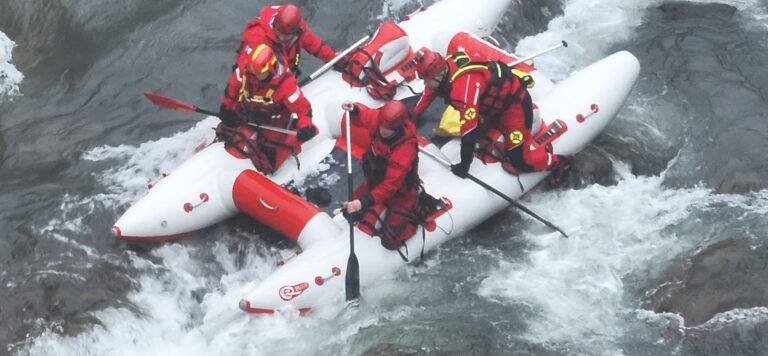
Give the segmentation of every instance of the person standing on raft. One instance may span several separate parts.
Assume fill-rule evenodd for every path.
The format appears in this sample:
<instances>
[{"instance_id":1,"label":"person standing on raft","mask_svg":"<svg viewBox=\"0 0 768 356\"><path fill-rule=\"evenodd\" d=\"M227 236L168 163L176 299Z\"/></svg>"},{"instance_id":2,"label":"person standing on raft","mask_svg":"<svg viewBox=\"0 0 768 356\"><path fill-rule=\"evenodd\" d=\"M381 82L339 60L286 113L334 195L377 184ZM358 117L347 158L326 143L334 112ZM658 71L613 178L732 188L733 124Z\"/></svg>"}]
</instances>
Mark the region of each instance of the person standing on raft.
<instances>
[{"instance_id":1,"label":"person standing on raft","mask_svg":"<svg viewBox=\"0 0 768 356\"><path fill-rule=\"evenodd\" d=\"M497 137L490 133L495 130L504 137L504 151L502 159L504 168L514 174L550 170L556 167L562 156L552 153L551 149L534 141L532 129L534 122L532 99L523 80L512 72L511 68L502 62L472 58L464 52L456 52L444 59L439 53L423 48L417 54L420 60L417 69L418 76L425 81L425 91L413 110L414 118L420 117L436 97L440 96L459 113L459 119L461 139L461 162L450 167L453 173L462 178L466 177L475 155L476 145L481 138L491 143L496 143Z\"/></svg>"},{"instance_id":2,"label":"person standing on raft","mask_svg":"<svg viewBox=\"0 0 768 356\"><path fill-rule=\"evenodd\" d=\"M279 58L288 66L288 70L296 77L300 76L300 70L301 50L303 49L322 61L327 63L337 55L336 51L311 30L303 19L299 8L292 4L277 6L267 6L261 11L260 15L250 20L245 27L242 38L241 51L257 47L261 44L266 44L274 49Z\"/></svg>"},{"instance_id":3,"label":"person standing on raft","mask_svg":"<svg viewBox=\"0 0 768 356\"><path fill-rule=\"evenodd\" d=\"M373 109L359 103L344 102L341 107L347 111L352 125L365 128L368 133L370 142L362 160L362 165L365 181L354 192L354 200L343 205L347 216L361 216L357 227L371 235L379 234L383 247L392 250L398 250L416 231L417 227L423 220L419 205L420 193L424 195L418 174L418 147L416 127L409 116L405 105L399 101L391 100L378 109ZM387 210L379 231L375 231L376 224L384 210Z\"/></svg>"}]
</instances>

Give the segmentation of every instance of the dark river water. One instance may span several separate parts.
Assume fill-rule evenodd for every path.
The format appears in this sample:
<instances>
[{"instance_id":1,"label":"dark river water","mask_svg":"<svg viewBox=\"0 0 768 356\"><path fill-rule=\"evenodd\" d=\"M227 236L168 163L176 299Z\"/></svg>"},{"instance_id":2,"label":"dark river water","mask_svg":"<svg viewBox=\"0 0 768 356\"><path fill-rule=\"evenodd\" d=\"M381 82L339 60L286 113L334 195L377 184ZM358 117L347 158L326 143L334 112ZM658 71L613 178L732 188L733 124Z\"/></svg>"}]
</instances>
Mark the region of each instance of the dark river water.
<instances>
[{"instance_id":1,"label":"dark river water","mask_svg":"<svg viewBox=\"0 0 768 356\"><path fill-rule=\"evenodd\" d=\"M242 216L220 224L189 240L153 246L134 246L114 241L108 231L115 220L160 174L171 171L211 138L215 119L156 109L140 96L143 91L163 92L214 109L224 87L243 24L265 4L255 0L0 0L0 354L69 355L202 354L537 354L716 355L768 354L768 72L768 5L765 0L674 2L655 0L515 0L494 35L507 49L525 54L566 39L572 46L535 61L540 70L556 81L616 50L630 50L642 62L641 78L622 112L593 145L576 157L575 164L558 187L543 186L523 199L532 209L552 218L573 237L565 241L512 210L502 212L467 235L443 245L421 265L414 265L364 291L364 301L356 311L327 310L305 317L290 315L261 319L235 309L242 294L273 271L277 261L295 248ZM320 1L298 1L314 30L340 49L385 19L396 19L420 6L418 0ZM334 185L341 175L335 164L323 164L304 184ZM305 70L317 67L317 60L305 58Z\"/></svg>"}]
</instances>

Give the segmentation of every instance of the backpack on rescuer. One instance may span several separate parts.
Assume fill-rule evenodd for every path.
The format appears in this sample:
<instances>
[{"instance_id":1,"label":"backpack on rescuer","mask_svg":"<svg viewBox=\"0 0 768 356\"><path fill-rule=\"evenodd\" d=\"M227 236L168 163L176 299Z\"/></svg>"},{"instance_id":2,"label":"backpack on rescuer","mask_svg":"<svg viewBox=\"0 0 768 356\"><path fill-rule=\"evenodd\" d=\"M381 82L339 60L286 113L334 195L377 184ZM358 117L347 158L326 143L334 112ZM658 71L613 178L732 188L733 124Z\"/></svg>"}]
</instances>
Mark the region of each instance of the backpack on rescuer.
<instances>
[{"instance_id":1,"label":"backpack on rescuer","mask_svg":"<svg viewBox=\"0 0 768 356\"><path fill-rule=\"evenodd\" d=\"M520 95L525 88L532 88L535 84L533 78L525 72L512 68L500 61L480 62L473 62L465 52L457 52L449 57L448 61L453 73L449 79L450 84L460 75L471 71L490 71L491 79L480 103L482 109L486 110L485 114L495 117L504 112ZM449 105L444 112L438 127L435 131L438 135L446 137L460 137L460 117L459 112Z\"/></svg>"}]
</instances>

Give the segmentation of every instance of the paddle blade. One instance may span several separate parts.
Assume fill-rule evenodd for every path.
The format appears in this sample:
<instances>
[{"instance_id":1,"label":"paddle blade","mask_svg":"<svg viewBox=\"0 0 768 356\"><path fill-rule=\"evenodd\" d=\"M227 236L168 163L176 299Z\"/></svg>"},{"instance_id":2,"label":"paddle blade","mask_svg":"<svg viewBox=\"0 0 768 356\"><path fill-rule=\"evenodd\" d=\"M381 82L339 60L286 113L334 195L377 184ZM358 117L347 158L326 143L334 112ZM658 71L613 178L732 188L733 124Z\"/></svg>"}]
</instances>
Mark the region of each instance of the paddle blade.
<instances>
[{"instance_id":1,"label":"paddle blade","mask_svg":"<svg viewBox=\"0 0 768 356\"><path fill-rule=\"evenodd\" d=\"M348 260L347 266L347 270L345 278L346 300L347 301L355 300L359 298L360 294L359 264L356 255L353 253L351 253Z\"/></svg>"},{"instance_id":2,"label":"paddle blade","mask_svg":"<svg viewBox=\"0 0 768 356\"><path fill-rule=\"evenodd\" d=\"M157 106L188 112L197 112L198 108L192 104L186 103L176 99L152 93L146 92L145 91L144 96L146 97Z\"/></svg>"}]
</instances>

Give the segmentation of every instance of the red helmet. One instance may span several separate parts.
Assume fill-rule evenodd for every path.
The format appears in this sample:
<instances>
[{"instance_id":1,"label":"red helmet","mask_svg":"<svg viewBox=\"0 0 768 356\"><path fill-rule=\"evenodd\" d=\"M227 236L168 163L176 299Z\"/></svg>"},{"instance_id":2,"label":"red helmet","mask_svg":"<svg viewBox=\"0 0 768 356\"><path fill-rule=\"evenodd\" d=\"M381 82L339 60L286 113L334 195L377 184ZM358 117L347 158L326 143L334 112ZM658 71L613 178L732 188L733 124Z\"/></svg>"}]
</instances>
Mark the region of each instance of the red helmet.
<instances>
[{"instance_id":1,"label":"red helmet","mask_svg":"<svg viewBox=\"0 0 768 356\"><path fill-rule=\"evenodd\" d=\"M397 129L402 126L407 118L407 111L406 107L402 102L395 100L390 100L379 109L378 117L379 125L385 128L393 130Z\"/></svg>"},{"instance_id":2,"label":"red helmet","mask_svg":"<svg viewBox=\"0 0 768 356\"><path fill-rule=\"evenodd\" d=\"M297 33L299 30L300 24L302 20L300 11L298 7L291 4L283 6L279 9L274 21L274 28L281 33L288 35Z\"/></svg>"},{"instance_id":3,"label":"red helmet","mask_svg":"<svg viewBox=\"0 0 768 356\"><path fill-rule=\"evenodd\" d=\"M420 51L421 59L418 65L417 70L418 74L421 79L428 79L435 78L441 74L447 67L446 60L438 53L425 48Z\"/></svg>"},{"instance_id":4,"label":"red helmet","mask_svg":"<svg viewBox=\"0 0 768 356\"><path fill-rule=\"evenodd\" d=\"M258 75L268 72L275 75L277 71L277 58L272 49L265 44L260 44L250 53L248 62L246 66L246 71L251 74Z\"/></svg>"}]
</instances>

